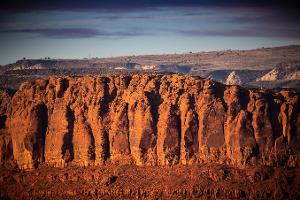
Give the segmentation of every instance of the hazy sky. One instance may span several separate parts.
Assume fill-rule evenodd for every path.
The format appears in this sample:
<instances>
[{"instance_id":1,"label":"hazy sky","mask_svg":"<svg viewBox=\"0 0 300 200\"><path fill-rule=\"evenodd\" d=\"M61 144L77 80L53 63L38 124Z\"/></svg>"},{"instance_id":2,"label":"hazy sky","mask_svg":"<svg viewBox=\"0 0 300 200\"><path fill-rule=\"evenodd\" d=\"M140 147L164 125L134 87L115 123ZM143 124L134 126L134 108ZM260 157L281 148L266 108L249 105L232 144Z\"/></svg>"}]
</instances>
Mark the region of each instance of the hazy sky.
<instances>
[{"instance_id":1,"label":"hazy sky","mask_svg":"<svg viewBox=\"0 0 300 200\"><path fill-rule=\"evenodd\" d=\"M30 0L28 1L14 1L1 5L0 10L0 64L7 64L23 57L30 58L39 58L43 57L62 58L105 57L110 56L150 54L177 53L193 51L202 51L230 49L246 49L296 44L300 44L300 27L299 17L296 11L292 9L292 4L276 4L265 1L245 1L241 2L232 0L224 2L220 1L171 1L167 0L163 1L154 0L150 1L141 0L137 1L120 0L116 1L72 1L66 0L40 1Z\"/></svg>"}]
</instances>

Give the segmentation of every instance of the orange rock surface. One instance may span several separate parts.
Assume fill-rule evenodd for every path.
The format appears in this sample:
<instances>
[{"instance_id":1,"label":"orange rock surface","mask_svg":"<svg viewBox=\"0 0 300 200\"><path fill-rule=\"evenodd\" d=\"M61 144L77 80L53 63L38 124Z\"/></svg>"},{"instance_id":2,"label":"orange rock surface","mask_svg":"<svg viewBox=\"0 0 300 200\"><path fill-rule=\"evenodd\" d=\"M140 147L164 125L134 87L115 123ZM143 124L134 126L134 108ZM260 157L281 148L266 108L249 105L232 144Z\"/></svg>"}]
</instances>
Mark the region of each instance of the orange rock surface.
<instances>
[{"instance_id":1,"label":"orange rock surface","mask_svg":"<svg viewBox=\"0 0 300 200\"><path fill-rule=\"evenodd\" d=\"M165 165L203 163L231 164L236 166L253 165L280 166L300 167L300 119L299 94L287 91L276 93L259 90L245 89L238 86L226 86L219 83L197 77L174 75L141 75L119 76L67 77L52 77L48 79L23 83L12 99L6 112L6 130L11 137L13 149L13 156L20 169L31 169L43 164L60 167L71 165L87 166L92 165L102 165L107 162L112 163L144 165Z\"/></svg>"},{"instance_id":2,"label":"orange rock surface","mask_svg":"<svg viewBox=\"0 0 300 200\"><path fill-rule=\"evenodd\" d=\"M13 154L12 149L12 141L10 136L7 131L7 129L5 126L5 122L7 117L6 114L7 106L8 108L11 99L7 92L4 90L0 90L0 164L4 164L8 161L11 161L12 159Z\"/></svg>"}]
</instances>

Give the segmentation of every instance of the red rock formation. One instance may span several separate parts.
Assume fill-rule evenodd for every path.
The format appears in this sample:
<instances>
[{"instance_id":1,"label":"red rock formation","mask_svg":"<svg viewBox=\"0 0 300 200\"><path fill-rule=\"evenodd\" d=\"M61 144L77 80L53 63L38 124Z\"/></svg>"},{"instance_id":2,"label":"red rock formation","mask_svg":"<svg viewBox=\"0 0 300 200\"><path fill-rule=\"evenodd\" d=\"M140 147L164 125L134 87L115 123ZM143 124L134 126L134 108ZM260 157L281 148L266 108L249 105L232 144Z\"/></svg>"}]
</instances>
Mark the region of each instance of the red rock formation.
<instances>
[{"instance_id":1,"label":"red rock formation","mask_svg":"<svg viewBox=\"0 0 300 200\"><path fill-rule=\"evenodd\" d=\"M12 141L10 136L7 132L7 130L5 126L5 122L7 117L6 114L7 106L8 108L11 99L7 92L3 90L0 90L0 165L4 164L5 161L12 160Z\"/></svg>"},{"instance_id":2,"label":"red rock formation","mask_svg":"<svg viewBox=\"0 0 300 200\"><path fill-rule=\"evenodd\" d=\"M41 163L45 163L52 166L78 165L83 166L104 164L105 162L135 164L140 165L164 165L202 163L222 163L238 165L263 165L274 166L279 165L300 166L300 137L299 127L300 123L299 94L292 92L273 93L257 90L247 90L238 86L226 86L212 81L190 76L168 75L131 75L133 76L79 77L50 78L46 80L38 80L34 82L25 82L14 96L8 110L6 126L12 138L13 154L20 168L31 169Z\"/></svg>"},{"instance_id":3,"label":"red rock formation","mask_svg":"<svg viewBox=\"0 0 300 200\"><path fill-rule=\"evenodd\" d=\"M4 90L0 90L0 116L4 116L6 113L7 107L9 104L11 99L7 92Z\"/></svg>"}]
</instances>

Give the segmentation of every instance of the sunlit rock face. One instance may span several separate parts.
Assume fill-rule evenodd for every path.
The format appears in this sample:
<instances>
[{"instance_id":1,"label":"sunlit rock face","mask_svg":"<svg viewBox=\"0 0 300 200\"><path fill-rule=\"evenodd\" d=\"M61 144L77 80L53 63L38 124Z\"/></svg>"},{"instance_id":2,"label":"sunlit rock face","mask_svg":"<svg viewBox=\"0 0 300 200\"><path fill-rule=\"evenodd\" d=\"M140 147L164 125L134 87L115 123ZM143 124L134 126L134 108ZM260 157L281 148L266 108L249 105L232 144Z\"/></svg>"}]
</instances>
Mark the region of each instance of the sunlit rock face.
<instances>
[{"instance_id":1,"label":"sunlit rock face","mask_svg":"<svg viewBox=\"0 0 300 200\"><path fill-rule=\"evenodd\" d=\"M237 75L235 71L232 71L228 76L225 82L226 85L241 85L242 83L241 78Z\"/></svg>"},{"instance_id":2,"label":"sunlit rock face","mask_svg":"<svg viewBox=\"0 0 300 200\"><path fill-rule=\"evenodd\" d=\"M59 167L70 165L86 166L93 165L102 165L108 162L123 164L150 165L165 165L207 163L216 163L237 165L300 166L300 129L299 94L292 92L271 93L260 90L248 90L238 86L227 86L208 80L190 76L168 75L139 75L125 76L68 77L52 77L48 79L23 83L12 99L10 103L4 103L6 119L4 130L5 139L0 139L1 151L1 163L5 162L13 156L20 169L31 169L43 164ZM12 151L8 148L10 144Z\"/></svg>"}]
</instances>

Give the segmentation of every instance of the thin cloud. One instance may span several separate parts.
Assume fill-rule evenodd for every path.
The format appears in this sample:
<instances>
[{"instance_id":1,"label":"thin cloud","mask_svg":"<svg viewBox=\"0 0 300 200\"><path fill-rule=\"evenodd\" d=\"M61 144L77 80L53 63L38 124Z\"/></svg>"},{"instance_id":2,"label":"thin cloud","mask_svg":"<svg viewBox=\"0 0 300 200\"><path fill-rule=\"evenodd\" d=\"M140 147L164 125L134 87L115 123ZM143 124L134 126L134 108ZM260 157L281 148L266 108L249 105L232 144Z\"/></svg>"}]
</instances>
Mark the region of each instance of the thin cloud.
<instances>
[{"instance_id":1,"label":"thin cloud","mask_svg":"<svg viewBox=\"0 0 300 200\"><path fill-rule=\"evenodd\" d=\"M66 39L85 38L106 37L127 37L145 35L145 33L132 31L120 31L110 32L102 31L97 29L81 28L47 28L43 29L27 29L9 30L4 32L9 33L19 33L32 34L39 37L49 38L60 39Z\"/></svg>"},{"instance_id":2,"label":"thin cloud","mask_svg":"<svg viewBox=\"0 0 300 200\"><path fill-rule=\"evenodd\" d=\"M277 28L271 28L265 29L258 27L245 27L244 29L240 28L240 29L217 30L193 29L195 30L179 30L178 33L183 35L192 36L203 36L218 37L222 36L223 37L264 37L285 38L300 38L300 29L298 28L287 28L283 29Z\"/></svg>"}]
</instances>

